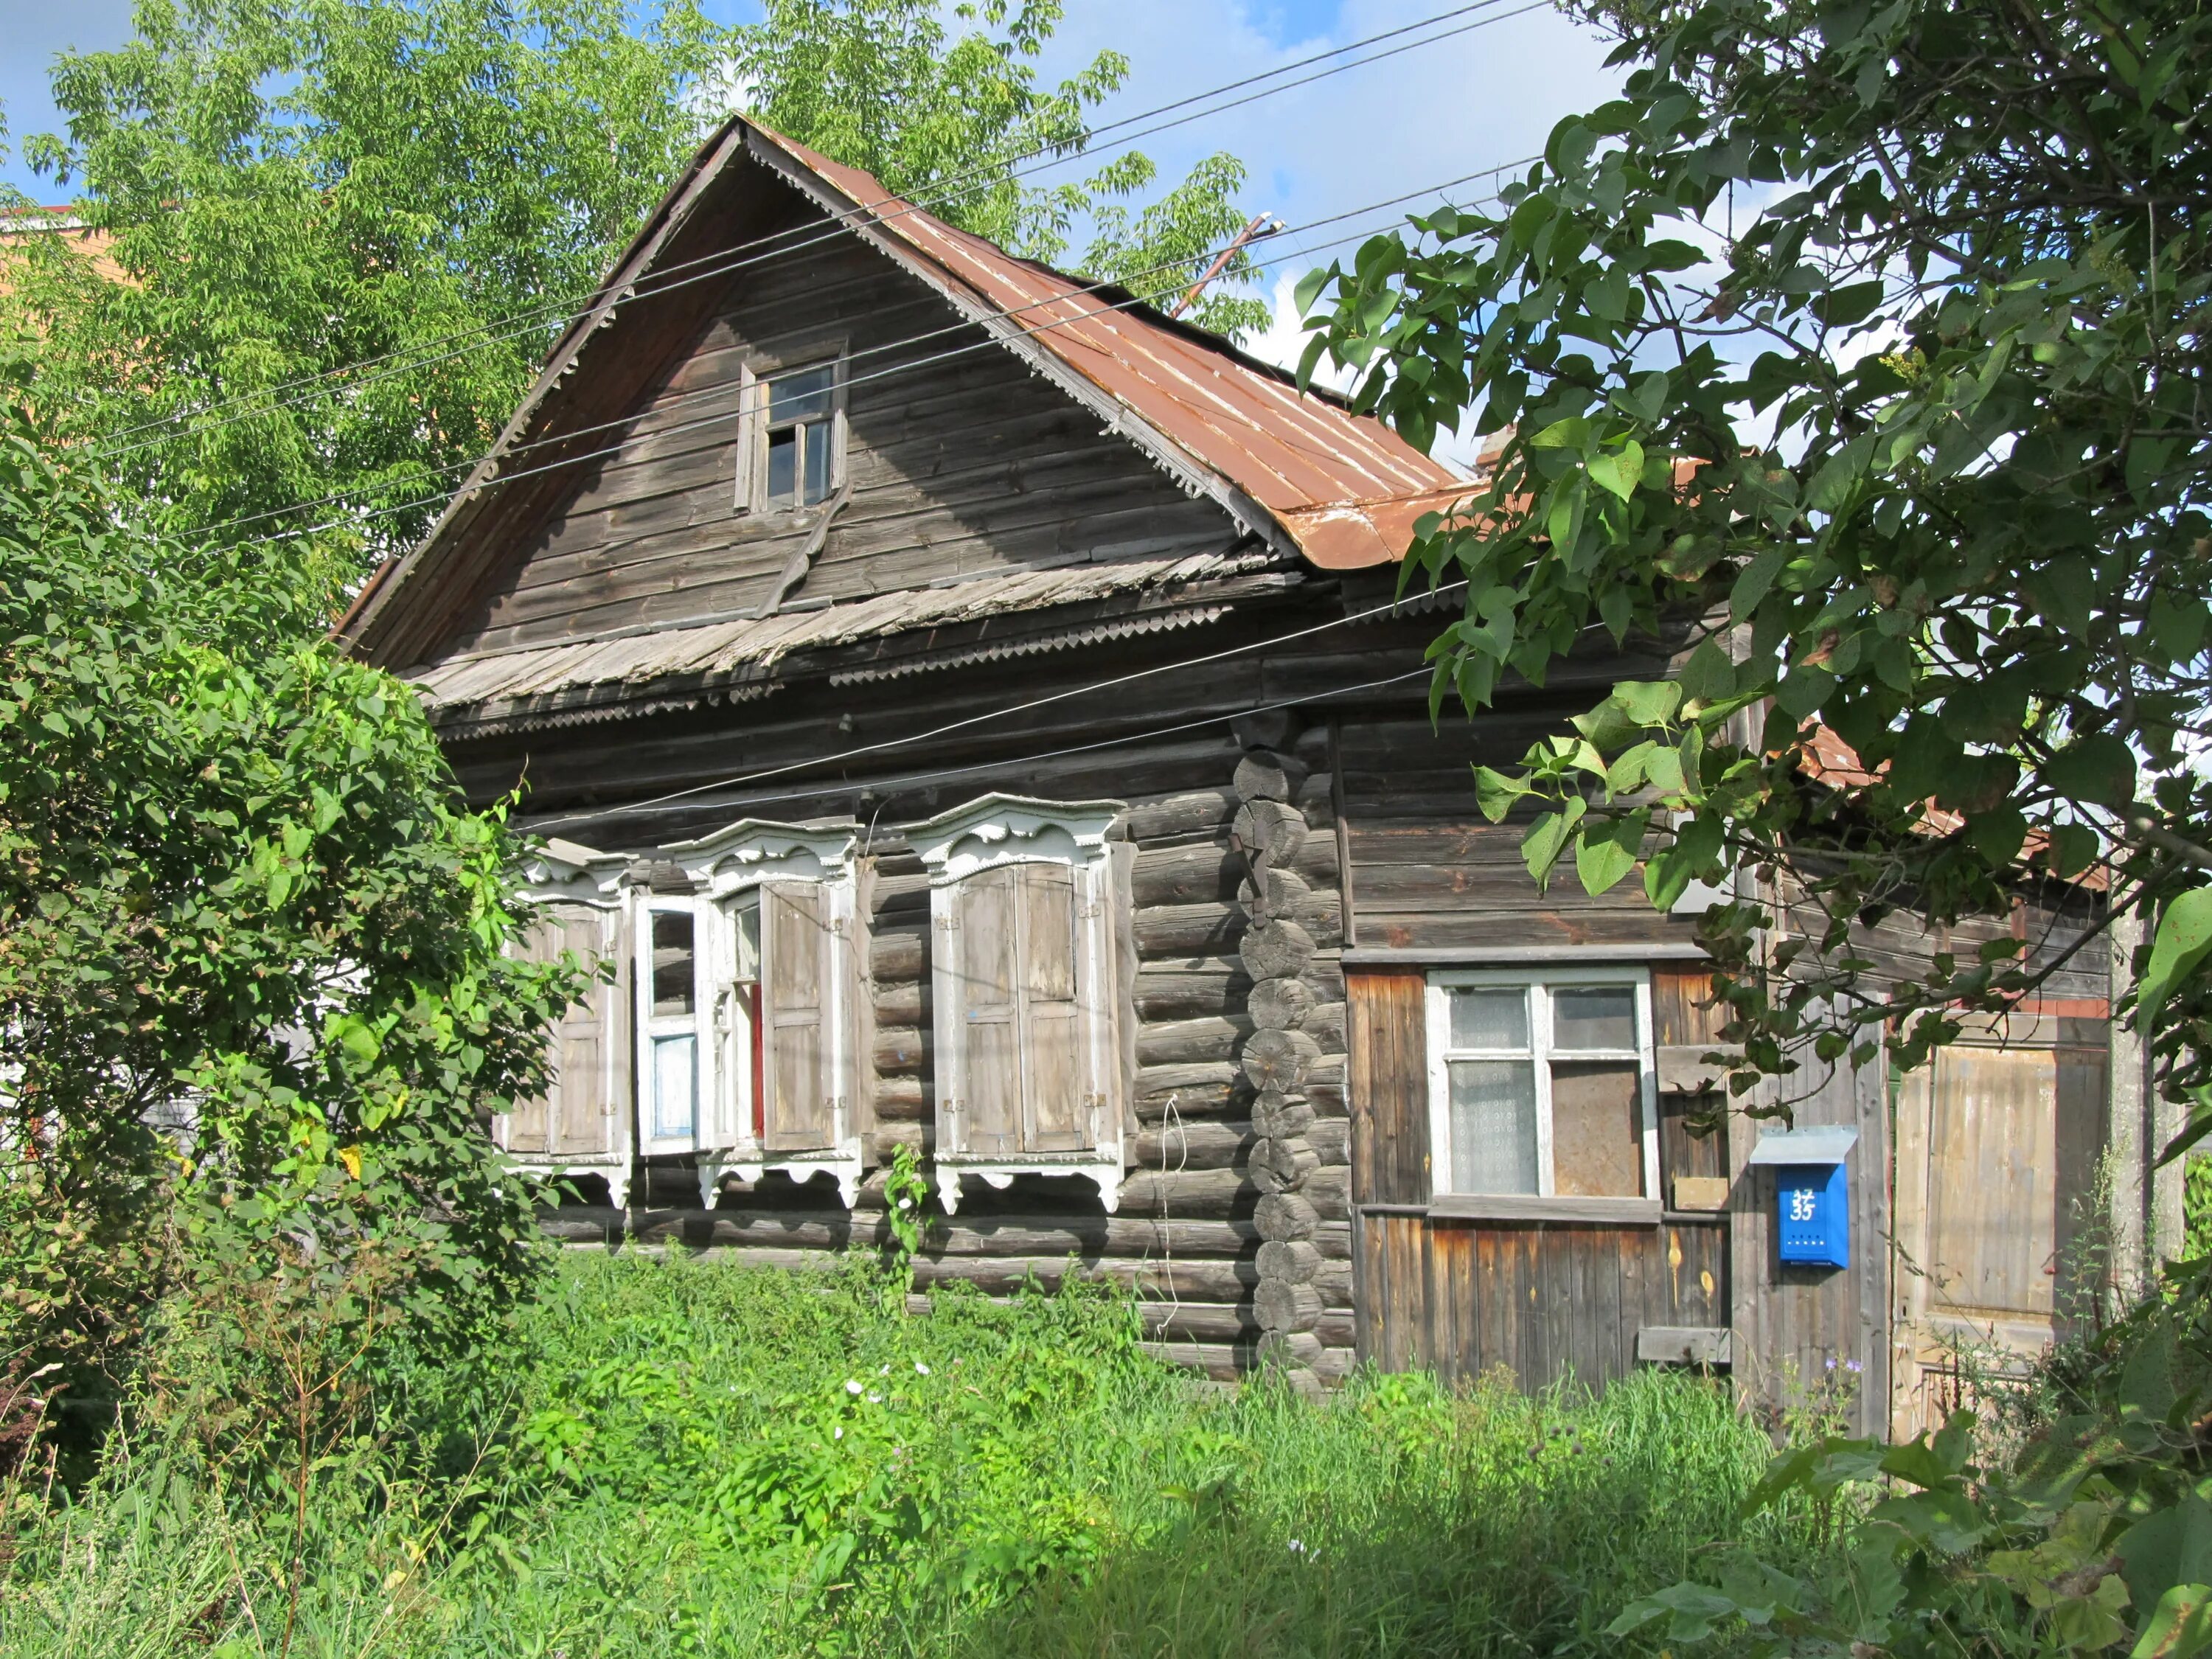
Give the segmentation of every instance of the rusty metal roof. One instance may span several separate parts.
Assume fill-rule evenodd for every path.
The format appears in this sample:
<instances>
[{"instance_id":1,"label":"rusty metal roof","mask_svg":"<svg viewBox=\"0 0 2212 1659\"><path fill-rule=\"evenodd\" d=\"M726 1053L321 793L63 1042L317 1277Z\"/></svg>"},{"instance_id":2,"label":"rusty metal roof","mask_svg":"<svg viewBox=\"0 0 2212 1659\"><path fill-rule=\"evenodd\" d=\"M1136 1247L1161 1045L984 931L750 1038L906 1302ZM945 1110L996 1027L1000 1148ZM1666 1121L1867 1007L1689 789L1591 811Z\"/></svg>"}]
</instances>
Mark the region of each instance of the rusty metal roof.
<instances>
[{"instance_id":1,"label":"rusty metal roof","mask_svg":"<svg viewBox=\"0 0 2212 1659\"><path fill-rule=\"evenodd\" d=\"M1293 379L1201 330L1032 261L1019 258L891 195L873 178L755 124L749 130L794 182L951 297L1006 319L1000 333L1011 348L1042 354L1113 402L1126 435L1170 446L1259 506L1311 563L1328 568L1352 568L1397 560L1410 544L1414 520L1468 493L1468 481L1373 418L1353 414L1338 400L1297 387Z\"/></svg>"}]
</instances>

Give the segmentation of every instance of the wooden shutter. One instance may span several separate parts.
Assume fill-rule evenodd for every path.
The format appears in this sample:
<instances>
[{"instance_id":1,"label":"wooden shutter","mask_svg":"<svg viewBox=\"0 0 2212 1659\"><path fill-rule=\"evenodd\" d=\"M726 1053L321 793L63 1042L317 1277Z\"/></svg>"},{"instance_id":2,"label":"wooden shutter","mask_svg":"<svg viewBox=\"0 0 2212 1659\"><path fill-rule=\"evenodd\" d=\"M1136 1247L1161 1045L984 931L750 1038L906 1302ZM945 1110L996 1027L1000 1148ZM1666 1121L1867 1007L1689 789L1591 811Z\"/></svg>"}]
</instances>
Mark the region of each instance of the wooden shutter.
<instances>
[{"instance_id":1,"label":"wooden shutter","mask_svg":"<svg viewBox=\"0 0 2212 1659\"><path fill-rule=\"evenodd\" d=\"M833 1147L836 1133L836 1068L830 1012L834 1004L831 980L839 954L831 948L835 919L821 884L775 882L761 888L763 1063L763 1143L769 1152L823 1151Z\"/></svg>"},{"instance_id":2,"label":"wooden shutter","mask_svg":"<svg viewBox=\"0 0 2212 1659\"><path fill-rule=\"evenodd\" d=\"M742 514L763 506L765 445L765 389L749 366L740 366L738 432L735 447L733 510Z\"/></svg>"},{"instance_id":3,"label":"wooden shutter","mask_svg":"<svg viewBox=\"0 0 2212 1659\"><path fill-rule=\"evenodd\" d=\"M952 1036L960 1054L959 1115L962 1151L978 1156L1014 1156L1021 1150L1022 1069L1018 943L1018 913L1016 867L1000 867L969 877L955 890L957 943L954 962L961 1025Z\"/></svg>"},{"instance_id":4,"label":"wooden shutter","mask_svg":"<svg viewBox=\"0 0 2212 1659\"><path fill-rule=\"evenodd\" d=\"M615 1039L611 1018L615 988L596 980L548 1034L551 1076L547 1097L514 1103L502 1141L505 1150L524 1154L586 1156L615 1151L616 1119L610 1076L608 1044ZM570 951L588 965L600 962L612 945L605 913L586 905L545 903L523 938L520 952L525 960L548 963Z\"/></svg>"},{"instance_id":5,"label":"wooden shutter","mask_svg":"<svg viewBox=\"0 0 2212 1659\"><path fill-rule=\"evenodd\" d=\"M1082 1150L1091 1142L1085 1023L1078 998L1078 963L1082 939L1078 916L1076 872L1063 864L1029 863L1013 866L1018 904L1020 1030L1025 1064L1018 1068L1024 1085L1023 1151L1052 1152Z\"/></svg>"}]
</instances>

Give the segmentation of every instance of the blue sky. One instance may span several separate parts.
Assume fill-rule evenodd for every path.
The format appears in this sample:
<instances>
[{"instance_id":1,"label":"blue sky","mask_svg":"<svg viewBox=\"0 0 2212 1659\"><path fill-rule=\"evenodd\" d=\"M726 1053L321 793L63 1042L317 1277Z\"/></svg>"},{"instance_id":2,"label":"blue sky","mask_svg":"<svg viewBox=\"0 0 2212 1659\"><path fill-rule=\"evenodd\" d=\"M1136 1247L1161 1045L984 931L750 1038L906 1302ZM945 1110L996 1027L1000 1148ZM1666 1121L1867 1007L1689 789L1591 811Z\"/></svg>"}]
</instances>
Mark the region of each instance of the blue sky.
<instances>
[{"instance_id":1,"label":"blue sky","mask_svg":"<svg viewBox=\"0 0 2212 1659\"><path fill-rule=\"evenodd\" d=\"M1379 224L1404 209L1302 233L1301 227L1387 197L1416 191L1538 150L1559 118L1602 101L1613 89L1602 40L1562 13L1540 10L1491 22L1420 50L1353 70L1139 142L1171 178L1216 149L1240 155L1252 169L1247 205L1279 215L1291 228L1273 245L1281 264L1268 272L1270 296L1285 311L1288 288L1310 261L1295 256L1303 246ZM1123 93L1098 115L1102 124L1267 70L1336 44L1358 40L1454 9L1460 0L1066 0L1066 16L1041 67L1048 78L1070 73L1107 46L1127 54L1132 70ZM20 137L58 125L45 78L56 52L117 46L130 33L129 0L0 0L0 92L12 150L0 176L38 199L54 199L54 186L31 175L20 161ZM707 0L706 9L722 21L757 15L751 0ZM1295 353L1297 337L1287 319L1259 346L1271 354Z\"/></svg>"}]
</instances>

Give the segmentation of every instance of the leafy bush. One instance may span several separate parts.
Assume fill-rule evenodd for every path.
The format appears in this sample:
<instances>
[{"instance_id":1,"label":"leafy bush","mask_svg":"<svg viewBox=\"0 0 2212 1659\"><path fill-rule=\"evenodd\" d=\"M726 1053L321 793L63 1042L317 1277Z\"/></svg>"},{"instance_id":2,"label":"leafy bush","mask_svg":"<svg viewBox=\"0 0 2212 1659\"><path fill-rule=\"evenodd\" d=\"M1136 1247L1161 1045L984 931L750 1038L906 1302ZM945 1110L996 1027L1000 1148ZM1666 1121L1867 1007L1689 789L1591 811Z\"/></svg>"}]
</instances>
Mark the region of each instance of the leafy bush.
<instances>
[{"instance_id":1,"label":"leafy bush","mask_svg":"<svg viewBox=\"0 0 2212 1659\"><path fill-rule=\"evenodd\" d=\"M571 969L510 963L501 948L516 918L504 872L514 850L498 818L464 811L433 738L404 686L310 640L291 595L240 583L135 527L132 507L55 457L0 376L0 1354L64 1366L76 1399L110 1398L175 1286L256 1321L269 1309L236 1287L279 1285L301 1316L364 1283L356 1257L373 1246L375 1293L337 1298L357 1316L327 1334L342 1347L398 1331L453 1353L485 1339L536 1261L527 1196L501 1174L481 1126L484 1115L544 1082L544 1029L577 988Z\"/></svg>"}]
</instances>

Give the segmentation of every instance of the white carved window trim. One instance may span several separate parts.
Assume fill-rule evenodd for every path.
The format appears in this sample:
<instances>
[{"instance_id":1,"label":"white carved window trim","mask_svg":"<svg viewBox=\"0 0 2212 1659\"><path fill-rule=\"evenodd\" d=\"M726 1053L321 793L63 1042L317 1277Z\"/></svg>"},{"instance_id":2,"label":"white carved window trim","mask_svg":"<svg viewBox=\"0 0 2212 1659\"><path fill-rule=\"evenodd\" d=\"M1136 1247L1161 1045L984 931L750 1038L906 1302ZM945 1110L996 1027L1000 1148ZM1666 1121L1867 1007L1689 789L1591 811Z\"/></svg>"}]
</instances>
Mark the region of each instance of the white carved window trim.
<instances>
[{"instance_id":1,"label":"white carved window trim","mask_svg":"<svg viewBox=\"0 0 2212 1659\"><path fill-rule=\"evenodd\" d=\"M756 1182L772 1170L803 1183L824 1172L832 1177L848 1209L854 1205L865 1171L857 1036L864 985L859 916L859 839L854 826L808 826L749 819L665 850L692 880L703 941L702 1041L712 1052L714 1142L697 1146L702 1202L712 1204L724 1173ZM754 1014L736 979L742 911L758 908L764 888L797 883L813 884L820 892L826 929L819 1004L825 1076L832 1105L827 1148L790 1153L769 1148L756 1129L762 1104L754 1099ZM761 983L769 979L772 946L765 927L761 929Z\"/></svg>"},{"instance_id":2,"label":"white carved window trim","mask_svg":"<svg viewBox=\"0 0 2212 1659\"><path fill-rule=\"evenodd\" d=\"M629 908L620 884L629 860L556 838L527 857L520 868L520 892L526 902L587 907L600 915L602 953L616 960L617 974L613 986L593 986L591 994L605 996L606 1033L601 1045L601 1085L609 1101L624 1101L629 1045L623 1026L624 936ZM606 1182L614 1208L627 1209L636 1150L634 1118L627 1109L617 1109L609 1149L592 1156L551 1152L508 1154L509 1167L555 1176L598 1175ZM493 1120L493 1139L504 1149L511 1132L508 1114L497 1114Z\"/></svg>"},{"instance_id":3,"label":"white carved window trim","mask_svg":"<svg viewBox=\"0 0 2212 1659\"><path fill-rule=\"evenodd\" d=\"M1562 1219L1584 1211L1591 1218L1660 1219L1657 1085L1650 973L1639 965L1568 969L1433 970L1427 975L1425 998L1431 1188L1437 1199L1471 1212L1488 1207L1503 1217L1540 1207ZM1632 1062L1637 1068L1642 1194L1631 1196L1557 1194L1553 1115L1553 1067L1556 1063ZM1453 1060L1523 1060L1531 1066L1534 1089L1537 1192L1532 1194L1459 1191L1453 1182L1449 1067ZM1558 991L1621 986L1633 990L1634 1043L1619 1048L1562 1048L1554 1042L1553 998ZM1455 1048L1451 1030L1450 994L1463 989L1522 989L1527 996L1528 1043L1516 1048Z\"/></svg>"},{"instance_id":4,"label":"white carved window trim","mask_svg":"<svg viewBox=\"0 0 2212 1659\"><path fill-rule=\"evenodd\" d=\"M1126 807L1118 801L1055 802L994 793L909 828L906 836L929 872L932 922L930 962L939 1133L935 1155L940 1202L948 1214L957 1212L962 1178L971 1176L1002 1191L1018 1173L1085 1178L1093 1182L1109 1214L1116 1211L1129 1148L1125 1094L1117 1048L1117 1030L1123 1018L1117 937L1124 926L1109 834ZM1077 917L1075 986L1083 1017L1080 1052L1091 1124L1088 1146L1080 1152L982 1155L964 1151L963 1110L968 1042L952 982L960 970L957 919L961 883L981 872L1021 863L1064 864L1073 873Z\"/></svg>"}]
</instances>

